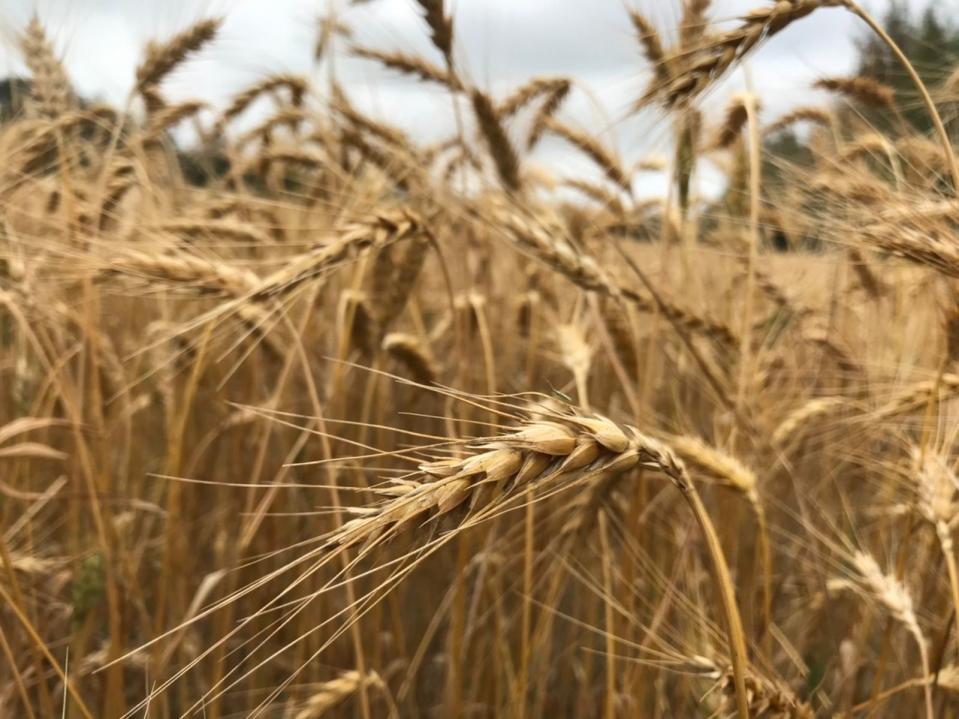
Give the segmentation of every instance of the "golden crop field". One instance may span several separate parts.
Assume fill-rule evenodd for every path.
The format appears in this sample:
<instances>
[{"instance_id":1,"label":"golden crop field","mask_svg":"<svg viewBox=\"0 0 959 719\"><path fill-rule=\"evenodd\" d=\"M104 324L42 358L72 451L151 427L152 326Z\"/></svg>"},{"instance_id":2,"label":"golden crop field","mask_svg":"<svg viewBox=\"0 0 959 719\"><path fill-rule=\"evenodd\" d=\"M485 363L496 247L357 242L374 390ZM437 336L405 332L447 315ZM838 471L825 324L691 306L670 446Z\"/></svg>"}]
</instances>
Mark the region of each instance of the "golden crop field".
<instances>
[{"instance_id":1,"label":"golden crop field","mask_svg":"<svg viewBox=\"0 0 959 719\"><path fill-rule=\"evenodd\" d=\"M959 574L953 537L959 518L959 274L958 75L930 82L881 24L852 0L764 0L733 22L713 23L709 0L677 0L676 28L630 9L638 78L633 112L655 112L671 138L668 157L626 160L604 133L569 119L563 108L584 87L564 76L539 76L495 94L460 61L455 8L441 0L409 2L432 46L429 57L399 49L354 46L350 52L443 92L456 131L431 145L358 107L323 54L350 41L349 13L320 22L313 75L268 74L221 106L168 100L164 83L216 39L222 18L204 19L145 48L125 108L81 99L42 19L35 17L15 38L29 76L10 83L0 145L0 717L164 718L719 717L959 717ZM824 76L817 84L830 100L768 117L759 93L734 93L717 114L702 102L745 59L761 65L763 42L828 7L852 13L892 59L910 94L867 75ZM547 138L595 166L595 173L561 177L537 165L531 152ZM722 191L712 198L695 191L706 162L722 170ZM660 198L639 196L635 180L653 172L667 189ZM786 132L801 144L802 158L774 149ZM195 149L174 140L192 127Z\"/></svg>"}]
</instances>

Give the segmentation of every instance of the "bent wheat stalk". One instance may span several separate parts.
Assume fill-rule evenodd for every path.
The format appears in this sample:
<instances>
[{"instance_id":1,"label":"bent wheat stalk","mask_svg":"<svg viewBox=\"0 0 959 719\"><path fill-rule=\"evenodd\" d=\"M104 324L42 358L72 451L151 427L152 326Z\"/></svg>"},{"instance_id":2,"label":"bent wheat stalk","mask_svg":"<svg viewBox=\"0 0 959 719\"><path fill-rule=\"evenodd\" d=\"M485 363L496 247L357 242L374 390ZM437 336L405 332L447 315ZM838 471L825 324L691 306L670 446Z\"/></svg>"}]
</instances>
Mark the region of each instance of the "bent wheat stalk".
<instances>
[{"instance_id":1,"label":"bent wheat stalk","mask_svg":"<svg viewBox=\"0 0 959 719\"><path fill-rule=\"evenodd\" d=\"M457 525L457 531L507 509L507 505L528 496L534 488L538 494L555 491L586 481L593 482L625 473L641 466L663 472L681 492L702 531L712 565L717 592L720 597L733 671L739 717L749 717L746 673L748 662L744 632L727 563L714 527L685 467L670 448L630 426L617 424L607 418L566 405L545 407L539 404L533 411L519 410L519 423L508 433L454 443L466 451L465 455L422 462L414 473L394 480L374 491L387 498L381 504L352 510L358 515L328 537L328 548L363 545L366 549L413 526L420 526L457 510L465 510L469 516Z\"/></svg>"},{"instance_id":2,"label":"bent wheat stalk","mask_svg":"<svg viewBox=\"0 0 959 719\"><path fill-rule=\"evenodd\" d=\"M856 551L850 559L854 575L853 581L839 580L837 586L848 587L883 607L893 619L901 624L916 642L924 677L931 675L927 640L919 624L912 597L905 585L893 575L884 573L872 555L861 551ZM931 687L928 683L924 685L926 717L930 719L934 716Z\"/></svg>"},{"instance_id":3,"label":"bent wheat stalk","mask_svg":"<svg viewBox=\"0 0 959 719\"><path fill-rule=\"evenodd\" d=\"M735 457L708 444L697 436L672 436L668 440L670 445L686 463L722 481L743 495L755 517L758 531L757 552L763 576L762 588L763 610L761 627L764 635L768 630L772 621L772 568L771 549L765 509L758 491L758 481L755 472Z\"/></svg>"}]
</instances>

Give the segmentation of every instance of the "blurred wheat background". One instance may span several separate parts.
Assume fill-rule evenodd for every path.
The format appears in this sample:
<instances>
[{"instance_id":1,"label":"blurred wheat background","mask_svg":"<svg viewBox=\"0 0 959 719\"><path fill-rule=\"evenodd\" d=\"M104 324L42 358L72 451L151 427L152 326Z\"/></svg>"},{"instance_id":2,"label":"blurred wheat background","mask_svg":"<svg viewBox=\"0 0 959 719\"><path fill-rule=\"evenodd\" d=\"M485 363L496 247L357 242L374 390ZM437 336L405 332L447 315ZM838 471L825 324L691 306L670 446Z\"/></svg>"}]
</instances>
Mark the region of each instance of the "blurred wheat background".
<instances>
[{"instance_id":1,"label":"blurred wheat background","mask_svg":"<svg viewBox=\"0 0 959 719\"><path fill-rule=\"evenodd\" d=\"M296 36L261 26L278 56L258 55L250 9L143 6L165 29L139 39L110 3L2 10L6 78L0 88L0 717L362 717L959 717L959 579L953 535L959 520L959 160L959 30L948 5L865 8L853 0L601 2L574 49L576 9L562 24L555 8L431 0L320 3L275 20ZM524 32L541 51L529 76L518 76ZM246 16L250 47L229 28ZM477 31L494 15L507 30Z\"/></svg>"}]
</instances>

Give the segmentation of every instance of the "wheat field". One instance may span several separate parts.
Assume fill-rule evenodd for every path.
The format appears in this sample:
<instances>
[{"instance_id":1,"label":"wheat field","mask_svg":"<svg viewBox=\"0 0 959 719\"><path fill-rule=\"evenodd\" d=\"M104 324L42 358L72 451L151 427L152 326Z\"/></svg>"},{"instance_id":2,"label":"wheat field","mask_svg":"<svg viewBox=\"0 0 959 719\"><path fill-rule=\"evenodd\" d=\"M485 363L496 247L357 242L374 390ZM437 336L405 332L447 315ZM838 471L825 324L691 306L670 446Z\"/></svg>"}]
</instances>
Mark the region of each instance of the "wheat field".
<instances>
[{"instance_id":1,"label":"wheat field","mask_svg":"<svg viewBox=\"0 0 959 719\"><path fill-rule=\"evenodd\" d=\"M16 36L29 77L13 87L14 110L0 132L0 717L46 718L417 717L959 717L959 580L953 536L959 517L959 251L955 103L959 77L924 84L877 21L852 0L762 0L733 24L713 25L709 0L686 0L671 29L631 9L639 83L633 112L657 112L672 136L670 156L635 161L563 112L581 84L560 76L533 77L506 94L493 94L460 62L455 12L442 0L412 2L432 55L354 45L349 52L445 92L456 133L430 146L357 107L323 59L333 44L350 45L348 12L319 23L314 75L267 74L212 113L204 99L173 103L164 83L217 37L223 19L207 18L145 48L124 108L81 99L41 17ZM916 129L893 89L865 76L823 77L831 101L770 118L754 93L734 94L720 113L704 111L703 99L747 58L762 63L762 42L827 6L851 13L900 61L932 130ZM592 175L561 177L539 168L530 155L547 137L596 166ZM767 141L791 130L808 139L804 163L773 156ZM723 192L701 196L695 179L706 161L723 170ZM660 198L636 195L636 179L654 172L668 189ZM173 136L191 127L200 150L187 153Z\"/></svg>"}]
</instances>

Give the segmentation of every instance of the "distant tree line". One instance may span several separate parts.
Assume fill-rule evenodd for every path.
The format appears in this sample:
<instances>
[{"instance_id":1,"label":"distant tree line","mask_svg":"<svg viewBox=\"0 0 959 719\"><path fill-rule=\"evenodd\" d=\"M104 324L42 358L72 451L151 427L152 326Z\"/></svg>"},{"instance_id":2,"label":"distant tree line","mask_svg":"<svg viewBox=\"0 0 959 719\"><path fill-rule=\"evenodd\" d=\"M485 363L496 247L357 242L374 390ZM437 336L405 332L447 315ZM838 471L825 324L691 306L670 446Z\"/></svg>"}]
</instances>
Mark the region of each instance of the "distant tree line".
<instances>
[{"instance_id":1,"label":"distant tree line","mask_svg":"<svg viewBox=\"0 0 959 719\"><path fill-rule=\"evenodd\" d=\"M910 61L941 107L946 108L945 119L956 118L959 104L938 92L959 68L959 28L942 15L940 6L932 3L916 16L903 0L894 0L882 20L883 26ZM912 130L928 134L932 132L932 122L912 81L890 49L870 31L865 31L856 41L857 53L856 74L873 79L893 89L901 116ZM801 165L811 163L812 155L805 143L792 131L784 131L766 140L765 151L768 157L767 174L776 177L776 166L782 165L782 160ZM840 114L854 113L880 131L892 130L898 119L879 109L862 105L839 109ZM959 83L957 83L955 100L959 101ZM948 111L951 104L954 111Z\"/></svg>"}]
</instances>

